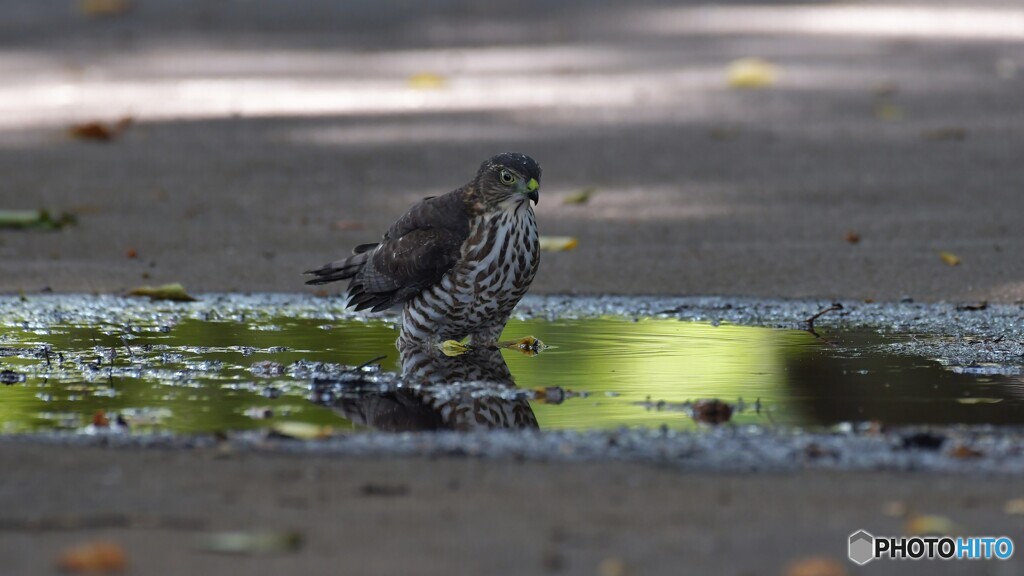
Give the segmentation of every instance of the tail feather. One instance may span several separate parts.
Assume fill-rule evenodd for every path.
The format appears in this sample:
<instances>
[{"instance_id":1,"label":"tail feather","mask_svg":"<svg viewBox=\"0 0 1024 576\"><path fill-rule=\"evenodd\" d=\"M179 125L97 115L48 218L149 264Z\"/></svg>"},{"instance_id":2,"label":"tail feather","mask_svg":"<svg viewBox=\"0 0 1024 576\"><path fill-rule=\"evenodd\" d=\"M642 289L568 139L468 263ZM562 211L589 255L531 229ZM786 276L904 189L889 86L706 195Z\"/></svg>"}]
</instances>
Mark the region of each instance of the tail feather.
<instances>
[{"instance_id":1,"label":"tail feather","mask_svg":"<svg viewBox=\"0 0 1024 576\"><path fill-rule=\"evenodd\" d=\"M305 284L312 285L319 285L351 278L358 274L365 264L368 259L370 254L364 251L350 257L329 263L317 269L305 271L304 274L313 275L314 278L307 280Z\"/></svg>"}]
</instances>

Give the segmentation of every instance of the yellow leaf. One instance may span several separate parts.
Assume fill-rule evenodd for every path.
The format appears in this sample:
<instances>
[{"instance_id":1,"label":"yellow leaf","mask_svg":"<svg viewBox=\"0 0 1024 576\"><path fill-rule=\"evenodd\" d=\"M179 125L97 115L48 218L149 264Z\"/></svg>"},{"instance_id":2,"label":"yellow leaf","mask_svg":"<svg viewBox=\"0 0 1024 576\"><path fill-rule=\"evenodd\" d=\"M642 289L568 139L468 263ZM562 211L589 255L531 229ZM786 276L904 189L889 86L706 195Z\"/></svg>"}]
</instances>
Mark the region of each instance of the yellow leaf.
<instances>
[{"instance_id":1,"label":"yellow leaf","mask_svg":"<svg viewBox=\"0 0 1024 576\"><path fill-rule=\"evenodd\" d=\"M142 286L131 290L127 293L132 296L139 296L148 297L152 300L164 300L184 302L191 302L197 300L188 294L180 283L170 283L158 286Z\"/></svg>"},{"instance_id":2,"label":"yellow leaf","mask_svg":"<svg viewBox=\"0 0 1024 576\"><path fill-rule=\"evenodd\" d=\"M425 72L412 75L408 78L407 83L410 88L424 90L433 90L443 88L446 83L446 79L438 74Z\"/></svg>"},{"instance_id":3,"label":"yellow leaf","mask_svg":"<svg viewBox=\"0 0 1024 576\"><path fill-rule=\"evenodd\" d=\"M778 67L764 60L755 58L746 58L733 61L729 65L727 71L728 83L731 88L760 88L774 85L779 75Z\"/></svg>"},{"instance_id":4,"label":"yellow leaf","mask_svg":"<svg viewBox=\"0 0 1024 576\"><path fill-rule=\"evenodd\" d=\"M575 249L578 245L578 240L573 237L547 236L541 236L539 239L540 249L544 251L567 251Z\"/></svg>"},{"instance_id":5,"label":"yellow leaf","mask_svg":"<svg viewBox=\"0 0 1024 576\"><path fill-rule=\"evenodd\" d=\"M588 187L582 189L567 196L563 199L562 204L568 205L571 204L583 204L587 202L591 196L596 191L596 187Z\"/></svg>"},{"instance_id":6,"label":"yellow leaf","mask_svg":"<svg viewBox=\"0 0 1024 576\"><path fill-rule=\"evenodd\" d=\"M952 253L944 251L939 252L940 257L944 263L950 266L956 266L961 263L961 259L956 255Z\"/></svg>"}]
</instances>

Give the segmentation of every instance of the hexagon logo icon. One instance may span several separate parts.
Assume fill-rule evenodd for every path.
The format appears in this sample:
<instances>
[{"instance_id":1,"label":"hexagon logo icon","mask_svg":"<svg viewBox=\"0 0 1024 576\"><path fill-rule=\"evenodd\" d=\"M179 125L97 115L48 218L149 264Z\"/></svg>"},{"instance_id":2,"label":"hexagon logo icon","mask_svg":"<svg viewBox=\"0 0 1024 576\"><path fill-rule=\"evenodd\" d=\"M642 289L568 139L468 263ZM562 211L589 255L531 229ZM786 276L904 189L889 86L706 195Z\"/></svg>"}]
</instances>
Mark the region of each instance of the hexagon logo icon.
<instances>
[{"instance_id":1,"label":"hexagon logo icon","mask_svg":"<svg viewBox=\"0 0 1024 576\"><path fill-rule=\"evenodd\" d=\"M873 535L863 530L859 530L849 536L848 545L848 555L850 560L859 565L864 565L874 558L873 549L873 543L874 539Z\"/></svg>"}]
</instances>

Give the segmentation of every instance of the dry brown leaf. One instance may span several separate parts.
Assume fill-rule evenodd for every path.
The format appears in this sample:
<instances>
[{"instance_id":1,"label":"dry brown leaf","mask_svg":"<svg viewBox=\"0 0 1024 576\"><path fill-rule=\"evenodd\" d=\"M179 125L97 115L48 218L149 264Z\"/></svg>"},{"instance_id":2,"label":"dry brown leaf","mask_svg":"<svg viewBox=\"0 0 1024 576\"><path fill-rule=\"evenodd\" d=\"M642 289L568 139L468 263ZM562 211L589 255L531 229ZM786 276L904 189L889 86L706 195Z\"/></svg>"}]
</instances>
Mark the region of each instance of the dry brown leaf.
<instances>
[{"instance_id":1,"label":"dry brown leaf","mask_svg":"<svg viewBox=\"0 0 1024 576\"><path fill-rule=\"evenodd\" d=\"M756 58L745 58L731 62L727 69L728 83L730 87L747 89L768 87L776 83L779 73L778 67L765 60Z\"/></svg>"},{"instance_id":2,"label":"dry brown leaf","mask_svg":"<svg viewBox=\"0 0 1024 576\"><path fill-rule=\"evenodd\" d=\"M86 573L105 573L123 570L126 565L126 556L122 548L118 545L110 542L99 541L85 543L65 550L60 555L57 562L59 568L66 571Z\"/></svg>"},{"instance_id":3,"label":"dry brown leaf","mask_svg":"<svg viewBox=\"0 0 1024 576\"><path fill-rule=\"evenodd\" d=\"M133 296L149 297L152 300L163 300L183 302L191 302L197 300L187 293L184 287L179 283L170 283L158 286L143 286L135 288L128 292L128 295Z\"/></svg>"},{"instance_id":4,"label":"dry brown leaf","mask_svg":"<svg viewBox=\"0 0 1024 576\"><path fill-rule=\"evenodd\" d=\"M92 424L96 427L101 428L109 427L110 423L109 419L105 415L104 411L99 410L94 413L92 420Z\"/></svg>"},{"instance_id":5,"label":"dry brown leaf","mask_svg":"<svg viewBox=\"0 0 1024 576\"><path fill-rule=\"evenodd\" d=\"M563 199L562 204L566 205L577 204L584 204L588 202L590 198L596 191L596 187L587 187L570 194Z\"/></svg>"},{"instance_id":6,"label":"dry brown leaf","mask_svg":"<svg viewBox=\"0 0 1024 576\"><path fill-rule=\"evenodd\" d=\"M849 230L844 234L844 239L847 243L854 244L859 243L861 238L859 233L853 230Z\"/></svg>"},{"instance_id":7,"label":"dry brown leaf","mask_svg":"<svg viewBox=\"0 0 1024 576\"><path fill-rule=\"evenodd\" d=\"M952 449L949 454L951 457L959 459L973 459L983 457L984 453L968 446L961 444Z\"/></svg>"},{"instance_id":8,"label":"dry brown leaf","mask_svg":"<svg viewBox=\"0 0 1024 576\"><path fill-rule=\"evenodd\" d=\"M707 399L705 400L698 400L693 403L692 410L692 418L696 421L707 424L716 425L728 422L731 418L733 411L733 407L729 404L723 401L716 399Z\"/></svg>"},{"instance_id":9,"label":"dry brown leaf","mask_svg":"<svg viewBox=\"0 0 1024 576\"><path fill-rule=\"evenodd\" d=\"M79 0L78 7L81 13L88 16L109 16L122 14L131 9L131 0Z\"/></svg>"},{"instance_id":10,"label":"dry brown leaf","mask_svg":"<svg viewBox=\"0 0 1024 576\"><path fill-rule=\"evenodd\" d=\"M540 250L547 251L567 251L575 249L578 245L578 240L573 237L547 236L540 236L539 241Z\"/></svg>"},{"instance_id":11,"label":"dry brown leaf","mask_svg":"<svg viewBox=\"0 0 1024 576\"><path fill-rule=\"evenodd\" d=\"M410 88L421 90L434 90L442 88L446 85L447 81L444 77L435 73L424 72L412 75L407 79L407 83Z\"/></svg>"},{"instance_id":12,"label":"dry brown leaf","mask_svg":"<svg viewBox=\"0 0 1024 576\"><path fill-rule=\"evenodd\" d=\"M131 116L123 118L112 124L107 124L95 121L76 124L72 125L68 130L70 136L77 139L102 142L109 142L133 125L134 120Z\"/></svg>"},{"instance_id":13,"label":"dry brown leaf","mask_svg":"<svg viewBox=\"0 0 1024 576\"><path fill-rule=\"evenodd\" d=\"M501 348L518 350L526 355L533 356L548 348L542 341L532 336L527 336L516 340L499 342L497 347Z\"/></svg>"},{"instance_id":14,"label":"dry brown leaf","mask_svg":"<svg viewBox=\"0 0 1024 576\"><path fill-rule=\"evenodd\" d=\"M796 560L791 562L785 567L784 576L847 576L847 571L843 564L829 557L809 557Z\"/></svg>"},{"instance_id":15,"label":"dry brown leaf","mask_svg":"<svg viewBox=\"0 0 1024 576\"><path fill-rule=\"evenodd\" d=\"M950 252L944 251L940 251L939 256L946 265L951 266L957 266L961 263L961 259L956 255Z\"/></svg>"}]
</instances>

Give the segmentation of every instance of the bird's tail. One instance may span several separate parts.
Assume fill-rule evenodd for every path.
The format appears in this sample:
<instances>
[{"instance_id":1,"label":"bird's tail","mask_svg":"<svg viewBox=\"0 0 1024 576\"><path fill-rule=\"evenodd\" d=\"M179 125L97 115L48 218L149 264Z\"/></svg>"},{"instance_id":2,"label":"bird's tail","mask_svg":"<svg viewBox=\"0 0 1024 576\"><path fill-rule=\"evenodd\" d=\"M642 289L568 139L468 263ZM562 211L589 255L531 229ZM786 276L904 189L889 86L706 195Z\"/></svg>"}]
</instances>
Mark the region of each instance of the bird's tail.
<instances>
[{"instance_id":1,"label":"bird's tail","mask_svg":"<svg viewBox=\"0 0 1024 576\"><path fill-rule=\"evenodd\" d=\"M363 267L371 255L371 251L378 244L362 244L353 249L353 256L329 263L317 269L305 271L304 273L315 277L306 281L307 285L319 285L351 278L355 276Z\"/></svg>"}]
</instances>

